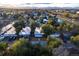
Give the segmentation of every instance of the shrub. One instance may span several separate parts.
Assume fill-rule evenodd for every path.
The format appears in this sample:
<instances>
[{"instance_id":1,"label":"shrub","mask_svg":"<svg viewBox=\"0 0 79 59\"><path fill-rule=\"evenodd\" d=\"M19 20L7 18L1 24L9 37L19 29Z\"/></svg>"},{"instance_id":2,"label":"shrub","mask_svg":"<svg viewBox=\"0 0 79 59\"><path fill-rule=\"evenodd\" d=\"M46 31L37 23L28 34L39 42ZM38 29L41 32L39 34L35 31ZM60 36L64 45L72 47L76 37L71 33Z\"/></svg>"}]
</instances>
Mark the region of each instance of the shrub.
<instances>
[{"instance_id":1,"label":"shrub","mask_svg":"<svg viewBox=\"0 0 79 59\"><path fill-rule=\"evenodd\" d=\"M8 44L4 42L1 42L0 45L0 49L1 51L6 49L8 46Z\"/></svg>"},{"instance_id":2,"label":"shrub","mask_svg":"<svg viewBox=\"0 0 79 59\"><path fill-rule=\"evenodd\" d=\"M59 41L57 38L50 38L48 42L48 48L55 48L59 46L60 45L61 45L60 39Z\"/></svg>"},{"instance_id":3,"label":"shrub","mask_svg":"<svg viewBox=\"0 0 79 59\"><path fill-rule=\"evenodd\" d=\"M75 44L75 45L79 47L79 35L75 36L72 36L70 39L71 42Z\"/></svg>"}]
</instances>

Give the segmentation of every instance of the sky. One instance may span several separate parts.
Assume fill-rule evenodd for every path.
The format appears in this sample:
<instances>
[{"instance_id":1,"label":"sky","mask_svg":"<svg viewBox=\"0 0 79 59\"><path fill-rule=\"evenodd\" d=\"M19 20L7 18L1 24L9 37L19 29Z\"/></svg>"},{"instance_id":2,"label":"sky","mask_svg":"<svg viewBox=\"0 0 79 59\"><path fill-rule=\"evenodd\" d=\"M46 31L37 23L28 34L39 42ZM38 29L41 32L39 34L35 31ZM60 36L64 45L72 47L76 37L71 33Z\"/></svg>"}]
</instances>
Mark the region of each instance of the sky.
<instances>
[{"instance_id":1,"label":"sky","mask_svg":"<svg viewBox=\"0 0 79 59\"><path fill-rule=\"evenodd\" d=\"M45 7L49 6L52 7L50 6L55 7L75 7L79 6L79 1L77 0L0 0L0 7L1 5L4 6L14 6L19 7L30 6L34 7L33 6L37 7L37 6L40 7ZM50 4L40 4L41 5L39 6L39 4L37 4L26 5L26 3L52 3Z\"/></svg>"}]
</instances>

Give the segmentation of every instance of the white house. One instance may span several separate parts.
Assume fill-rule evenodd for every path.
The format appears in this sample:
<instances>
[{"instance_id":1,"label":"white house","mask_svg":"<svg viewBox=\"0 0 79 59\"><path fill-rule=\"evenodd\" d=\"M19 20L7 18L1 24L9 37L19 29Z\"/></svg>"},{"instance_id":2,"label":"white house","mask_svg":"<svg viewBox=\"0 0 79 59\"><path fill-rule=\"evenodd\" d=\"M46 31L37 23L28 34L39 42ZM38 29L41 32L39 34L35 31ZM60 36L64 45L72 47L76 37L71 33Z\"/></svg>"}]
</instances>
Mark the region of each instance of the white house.
<instances>
[{"instance_id":1,"label":"white house","mask_svg":"<svg viewBox=\"0 0 79 59\"><path fill-rule=\"evenodd\" d=\"M13 26L14 22L10 24L9 24L2 28L1 32L3 33L4 32L7 30L8 30L5 34L15 34L16 32L14 27ZM10 30L7 29L12 28Z\"/></svg>"},{"instance_id":2,"label":"white house","mask_svg":"<svg viewBox=\"0 0 79 59\"><path fill-rule=\"evenodd\" d=\"M26 27L21 30L20 34L25 35L30 35L31 29L30 27Z\"/></svg>"},{"instance_id":3,"label":"white house","mask_svg":"<svg viewBox=\"0 0 79 59\"><path fill-rule=\"evenodd\" d=\"M46 23L48 22L48 19L43 19L43 22Z\"/></svg>"}]
</instances>

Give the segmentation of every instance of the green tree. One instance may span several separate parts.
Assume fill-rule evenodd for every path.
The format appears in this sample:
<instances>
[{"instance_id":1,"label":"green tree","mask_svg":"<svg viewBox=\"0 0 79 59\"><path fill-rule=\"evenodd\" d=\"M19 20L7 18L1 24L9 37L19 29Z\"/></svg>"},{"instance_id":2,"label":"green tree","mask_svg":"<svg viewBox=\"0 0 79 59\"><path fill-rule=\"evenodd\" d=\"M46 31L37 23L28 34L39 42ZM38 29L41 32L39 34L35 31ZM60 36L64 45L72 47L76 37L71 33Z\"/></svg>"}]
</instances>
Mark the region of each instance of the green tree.
<instances>
[{"instance_id":1,"label":"green tree","mask_svg":"<svg viewBox=\"0 0 79 59\"><path fill-rule=\"evenodd\" d=\"M4 55L4 53L5 53L8 46L8 43L4 42L1 42L0 45L0 55Z\"/></svg>"},{"instance_id":2,"label":"green tree","mask_svg":"<svg viewBox=\"0 0 79 59\"><path fill-rule=\"evenodd\" d=\"M55 48L59 46L60 44L61 46L61 41L60 40L56 38L50 38L52 37L48 38L49 39L48 44L48 48Z\"/></svg>"},{"instance_id":3,"label":"green tree","mask_svg":"<svg viewBox=\"0 0 79 59\"><path fill-rule=\"evenodd\" d=\"M38 44L33 45L29 43L29 42L24 39L19 39L21 40L16 40L11 46L9 49L7 49L6 53L3 55L14 56L45 56L52 55L52 51L51 51L46 47L42 47Z\"/></svg>"},{"instance_id":4,"label":"green tree","mask_svg":"<svg viewBox=\"0 0 79 59\"><path fill-rule=\"evenodd\" d=\"M29 45L27 44L29 44L27 40L23 39L19 39L21 40L17 40L10 46L12 47L8 49L6 53L6 55L11 55L14 56L12 55L18 56L22 56L27 54L27 49ZM28 45L28 46L27 47L27 45Z\"/></svg>"},{"instance_id":5,"label":"green tree","mask_svg":"<svg viewBox=\"0 0 79 59\"><path fill-rule=\"evenodd\" d=\"M71 42L75 44L75 45L79 47L79 35L75 36L72 36L70 39Z\"/></svg>"},{"instance_id":6,"label":"green tree","mask_svg":"<svg viewBox=\"0 0 79 59\"><path fill-rule=\"evenodd\" d=\"M33 48L29 48L28 51L28 55L35 56L47 56L52 55L52 54L51 50L50 52L48 48L42 47L38 44L35 45L31 47Z\"/></svg>"},{"instance_id":7,"label":"green tree","mask_svg":"<svg viewBox=\"0 0 79 59\"><path fill-rule=\"evenodd\" d=\"M35 32L36 25L35 21L32 21L30 25L31 30L31 34L30 32L31 36L34 36L34 32Z\"/></svg>"},{"instance_id":8,"label":"green tree","mask_svg":"<svg viewBox=\"0 0 79 59\"><path fill-rule=\"evenodd\" d=\"M15 27L16 34L19 35L19 33L22 29L23 28L25 27L25 24L23 20L19 20L18 22L15 22L13 26Z\"/></svg>"},{"instance_id":9,"label":"green tree","mask_svg":"<svg viewBox=\"0 0 79 59\"><path fill-rule=\"evenodd\" d=\"M53 25L54 23L52 22L54 21L49 19L48 21L48 25L49 24Z\"/></svg>"},{"instance_id":10,"label":"green tree","mask_svg":"<svg viewBox=\"0 0 79 59\"><path fill-rule=\"evenodd\" d=\"M51 34L52 34L53 31L54 33L54 29L52 25L48 24L44 24L40 27L42 28L42 32L46 35L46 37Z\"/></svg>"},{"instance_id":11,"label":"green tree","mask_svg":"<svg viewBox=\"0 0 79 59\"><path fill-rule=\"evenodd\" d=\"M5 50L8 46L8 44L4 42L1 42L0 45L0 51Z\"/></svg>"}]
</instances>

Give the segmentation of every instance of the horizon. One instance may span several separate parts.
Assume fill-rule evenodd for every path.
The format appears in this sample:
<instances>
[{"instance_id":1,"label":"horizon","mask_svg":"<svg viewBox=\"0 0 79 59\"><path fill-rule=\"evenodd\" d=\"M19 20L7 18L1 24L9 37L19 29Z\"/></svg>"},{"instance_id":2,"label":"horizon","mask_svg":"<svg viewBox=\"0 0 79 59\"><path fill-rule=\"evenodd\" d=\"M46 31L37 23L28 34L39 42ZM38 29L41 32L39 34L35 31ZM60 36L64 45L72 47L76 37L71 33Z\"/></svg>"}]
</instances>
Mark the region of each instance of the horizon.
<instances>
[{"instance_id":1,"label":"horizon","mask_svg":"<svg viewBox=\"0 0 79 59\"><path fill-rule=\"evenodd\" d=\"M14 7L12 8L17 7L15 8L19 7L79 7L79 1L77 0L72 0L74 1L70 0L52 0L54 1L48 0L42 0L44 1L38 0L27 0L29 1L23 0L18 0L20 1L16 0L0 0L0 8L1 6L4 7ZM41 6L39 6L39 5L40 5Z\"/></svg>"}]
</instances>

